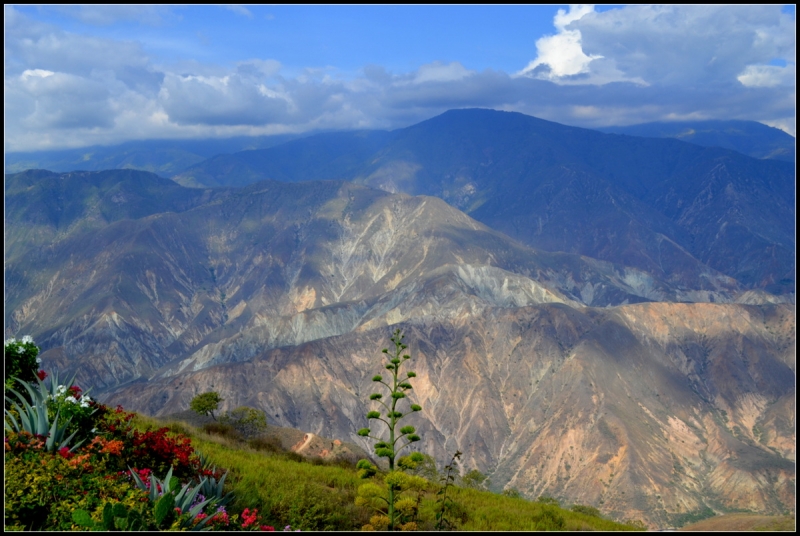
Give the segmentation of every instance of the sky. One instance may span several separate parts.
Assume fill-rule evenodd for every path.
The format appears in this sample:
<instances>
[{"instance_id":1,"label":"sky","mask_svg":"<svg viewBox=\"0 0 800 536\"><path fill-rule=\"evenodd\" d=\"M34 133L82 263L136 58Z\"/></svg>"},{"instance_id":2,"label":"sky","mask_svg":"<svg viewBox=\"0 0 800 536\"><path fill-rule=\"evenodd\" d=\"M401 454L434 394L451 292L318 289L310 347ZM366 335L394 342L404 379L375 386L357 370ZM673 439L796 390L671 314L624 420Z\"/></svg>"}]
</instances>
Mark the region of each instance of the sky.
<instances>
[{"instance_id":1,"label":"sky","mask_svg":"<svg viewBox=\"0 0 800 536\"><path fill-rule=\"evenodd\" d=\"M795 6L556 6L270 6L252 5L200 6L4 6L4 148L6 152L70 148L147 139L185 139L309 132L323 129L401 129L454 108L487 108L520 112L560 123L590 128L675 120L736 119L758 121L795 135L796 17Z\"/></svg>"}]
</instances>

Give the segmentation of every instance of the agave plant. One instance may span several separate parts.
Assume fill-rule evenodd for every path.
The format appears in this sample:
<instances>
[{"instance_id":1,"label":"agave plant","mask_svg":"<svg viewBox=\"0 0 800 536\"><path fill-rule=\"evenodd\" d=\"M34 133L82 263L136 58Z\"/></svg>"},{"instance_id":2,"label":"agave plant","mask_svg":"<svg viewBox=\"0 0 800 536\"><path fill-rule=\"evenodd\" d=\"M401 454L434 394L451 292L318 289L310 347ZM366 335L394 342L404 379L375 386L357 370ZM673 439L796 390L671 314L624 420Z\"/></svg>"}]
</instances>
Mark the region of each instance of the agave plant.
<instances>
[{"instance_id":1,"label":"agave plant","mask_svg":"<svg viewBox=\"0 0 800 536\"><path fill-rule=\"evenodd\" d=\"M224 483L228 473L227 471L218 481L215 476L209 476L205 478L200 482L201 486L201 495L212 498L216 506L226 506L234 497L232 490L226 494L223 493ZM216 468L203 452L197 451L201 469L208 470L212 473L216 473Z\"/></svg>"},{"instance_id":2,"label":"agave plant","mask_svg":"<svg viewBox=\"0 0 800 536\"><path fill-rule=\"evenodd\" d=\"M16 390L9 389L19 400L22 406L9 397L5 397L19 417L19 421L9 409L5 409L4 429L18 433L23 431L34 435L45 436L45 451L52 452L67 447L78 431L75 431L66 438L66 432L72 419L59 423L60 409L56 414L51 422L48 415L47 401L53 385L57 385L57 375L51 383L51 388L47 387L43 381L37 378L38 390L28 382L15 378L28 392L30 396L30 401ZM84 441L80 441L71 448L70 452L74 451Z\"/></svg>"},{"instance_id":3,"label":"agave plant","mask_svg":"<svg viewBox=\"0 0 800 536\"><path fill-rule=\"evenodd\" d=\"M201 492L203 496L211 498L217 506L226 506L234 497L233 491L229 491L226 495L223 491L225 480L228 474L227 470L226 472L218 481L214 476L210 476L203 479L200 484L201 486Z\"/></svg>"},{"instance_id":4,"label":"agave plant","mask_svg":"<svg viewBox=\"0 0 800 536\"><path fill-rule=\"evenodd\" d=\"M205 477L197 486L191 487L188 483L182 486L181 490L176 493L177 479L172 478L172 468L170 468L164 479L160 480L151 473L149 477L149 500L156 503L157 519L160 504L171 504L170 509L179 508L181 512L189 514L189 518L181 523L181 528L200 530L209 521L210 517L205 518L195 525L193 521L206 505L214 500L208 498L192 507L192 504L206 481ZM138 488L148 492L148 486L140 477L135 470L128 468Z\"/></svg>"}]
</instances>

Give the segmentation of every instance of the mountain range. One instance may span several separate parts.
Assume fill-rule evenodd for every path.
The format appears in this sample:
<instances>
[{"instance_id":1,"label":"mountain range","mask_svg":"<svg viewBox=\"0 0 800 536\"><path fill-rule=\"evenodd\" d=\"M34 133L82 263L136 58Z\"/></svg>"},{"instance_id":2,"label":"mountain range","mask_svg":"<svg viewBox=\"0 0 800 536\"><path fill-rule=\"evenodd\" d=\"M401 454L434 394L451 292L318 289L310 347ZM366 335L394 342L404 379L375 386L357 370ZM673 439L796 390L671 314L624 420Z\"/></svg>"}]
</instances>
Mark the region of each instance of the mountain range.
<instances>
[{"instance_id":1,"label":"mountain range","mask_svg":"<svg viewBox=\"0 0 800 536\"><path fill-rule=\"evenodd\" d=\"M416 125L389 133L373 131L316 135L268 149L216 156L175 176L174 180L188 186L239 186L263 179L286 181L342 179L394 192L438 196L479 221L537 249L571 252L642 269L652 276L698 286L718 272L737 280L744 288L761 288L776 294L794 293L794 165L788 162L753 159L731 150L699 146L675 140L614 135L557 124L516 113L487 110L454 110Z\"/></svg>"},{"instance_id":2,"label":"mountain range","mask_svg":"<svg viewBox=\"0 0 800 536\"><path fill-rule=\"evenodd\" d=\"M267 411L271 423L371 447L356 431L365 425L372 376L379 372L380 352L395 326L405 330L417 376L412 397L424 408L414 424L421 435L420 449L443 463L461 449L465 468L487 472L495 489L514 487L530 498L545 494L593 506L620 519L641 518L662 527L706 510L779 512L795 508L795 420L794 187L792 164L677 141L599 133L505 112L461 109L397 132L323 133L268 148L214 157L170 179L136 169L56 173L34 169L5 176L5 334L30 334L41 348L45 368L73 373L107 402L159 416L185 410L195 394L216 389L225 399L223 410L246 404Z\"/></svg>"},{"instance_id":3,"label":"mountain range","mask_svg":"<svg viewBox=\"0 0 800 536\"><path fill-rule=\"evenodd\" d=\"M781 130L754 121L726 120L656 122L620 127L609 127L597 129L603 132L634 136L664 138L673 138L703 146L731 149L755 158L784 160L794 162L796 158L795 139Z\"/></svg>"}]
</instances>

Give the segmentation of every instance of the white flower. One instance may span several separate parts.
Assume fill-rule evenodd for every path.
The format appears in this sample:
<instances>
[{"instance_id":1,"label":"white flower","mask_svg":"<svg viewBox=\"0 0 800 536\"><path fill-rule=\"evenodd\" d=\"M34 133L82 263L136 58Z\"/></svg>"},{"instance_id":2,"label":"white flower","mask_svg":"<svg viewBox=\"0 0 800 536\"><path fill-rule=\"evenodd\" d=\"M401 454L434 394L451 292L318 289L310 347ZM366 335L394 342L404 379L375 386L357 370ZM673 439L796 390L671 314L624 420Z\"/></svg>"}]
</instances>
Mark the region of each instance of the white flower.
<instances>
[{"instance_id":1,"label":"white flower","mask_svg":"<svg viewBox=\"0 0 800 536\"><path fill-rule=\"evenodd\" d=\"M31 336L27 335L25 336L23 336L22 341L23 344L28 343L33 343L33 340Z\"/></svg>"},{"instance_id":2,"label":"white flower","mask_svg":"<svg viewBox=\"0 0 800 536\"><path fill-rule=\"evenodd\" d=\"M56 390L56 394L59 395L60 395L66 392L67 387L63 385L59 385Z\"/></svg>"},{"instance_id":3,"label":"white flower","mask_svg":"<svg viewBox=\"0 0 800 536\"><path fill-rule=\"evenodd\" d=\"M4 343L4 346L8 346L14 344L16 344L16 339L14 338L9 338L11 339L6 339Z\"/></svg>"},{"instance_id":4,"label":"white flower","mask_svg":"<svg viewBox=\"0 0 800 536\"><path fill-rule=\"evenodd\" d=\"M81 400L80 407L85 408L89 407L89 404L86 402Z\"/></svg>"},{"instance_id":5,"label":"white flower","mask_svg":"<svg viewBox=\"0 0 800 536\"><path fill-rule=\"evenodd\" d=\"M39 357L36 358L36 363L39 364L43 363L42 362L41 358Z\"/></svg>"},{"instance_id":6,"label":"white flower","mask_svg":"<svg viewBox=\"0 0 800 536\"><path fill-rule=\"evenodd\" d=\"M91 431L91 433L97 433L97 429L95 428L94 427Z\"/></svg>"},{"instance_id":7,"label":"white flower","mask_svg":"<svg viewBox=\"0 0 800 536\"><path fill-rule=\"evenodd\" d=\"M78 404L78 400L76 399L72 396L69 396L65 398L65 401Z\"/></svg>"}]
</instances>

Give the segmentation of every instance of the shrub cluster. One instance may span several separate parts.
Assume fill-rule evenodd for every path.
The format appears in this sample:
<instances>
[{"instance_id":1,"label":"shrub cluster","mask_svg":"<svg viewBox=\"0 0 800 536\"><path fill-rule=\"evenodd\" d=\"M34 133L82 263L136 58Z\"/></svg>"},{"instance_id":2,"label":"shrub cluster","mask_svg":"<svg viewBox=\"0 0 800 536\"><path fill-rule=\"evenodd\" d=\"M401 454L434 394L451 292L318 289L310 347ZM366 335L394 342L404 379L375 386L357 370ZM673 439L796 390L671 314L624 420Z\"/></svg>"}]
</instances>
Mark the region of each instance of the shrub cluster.
<instances>
[{"instance_id":1,"label":"shrub cluster","mask_svg":"<svg viewBox=\"0 0 800 536\"><path fill-rule=\"evenodd\" d=\"M11 530L182 530L199 529L274 531L254 508L228 512L226 508L233 498L231 493L224 494L226 473L208 464L194 449L189 438L162 428L141 431L133 425L135 415L118 406L112 409L95 401L70 381L61 386L54 374L47 385L38 369L38 349L27 336L19 343L13 339L6 341L6 363L17 375L6 381L5 436L5 527ZM55 443L51 436L57 432L59 437Z\"/></svg>"}]
</instances>

